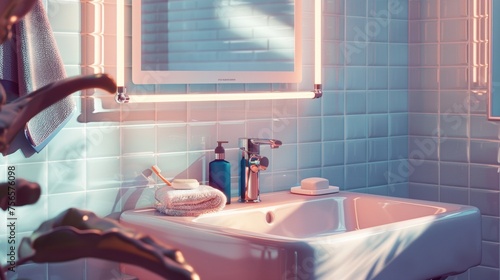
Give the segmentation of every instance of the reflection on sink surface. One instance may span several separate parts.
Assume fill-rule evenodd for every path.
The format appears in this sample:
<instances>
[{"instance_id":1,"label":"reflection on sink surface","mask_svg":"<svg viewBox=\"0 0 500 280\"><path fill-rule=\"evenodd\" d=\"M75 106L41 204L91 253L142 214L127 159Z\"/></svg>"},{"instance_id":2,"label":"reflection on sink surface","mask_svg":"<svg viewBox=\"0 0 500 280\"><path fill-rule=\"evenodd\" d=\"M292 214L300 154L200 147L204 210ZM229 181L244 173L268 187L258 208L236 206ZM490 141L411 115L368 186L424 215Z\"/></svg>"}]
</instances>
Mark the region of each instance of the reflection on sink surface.
<instances>
[{"instance_id":1,"label":"reflection on sink surface","mask_svg":"<svg viewBox=\"0 0 500 280\"><path fill-rule=\"evenodd\" d=\"M273 235L281 237L298 238L310 237L327 234L332 234L346 231L345 217L342 215L332 215L332 213L343 212L342 202L342 198L331 197L319 200L302 202L302 201L279 205L253 209L249 209L238 211L223 211L220 213L209 215L203 215L193 220L193 222L197 223L258 233Z\"/></svg>"},{"instance_id":2,"label":"reflection on sink surface","mask_svg":"<svg viewBox=\"0 0 500 280\"><path fill-rule=\"evenodd\" d=\"M388 199L381 201L380 197L360 196L349 201L344 197L323 197L313 200L295 202L272 206L255 208L236 211L223 211L219 213L208 215L203 215L193 220L193 222L226 228L236 229L244 231L295 238L315 237L362 229L442 213L447 210L443 207L427 205L420 203L414 203Z\"/></svg>"},{"instance_id":3,"label":"reflection on sink surface","mask_svg":"<svg viewBox=\"0 0 500 280\"><path fill-rule=\"evenodd\" d=\"M475 207L345 192L314 197L297 195L286 192L262 194L262 203L252 204L233 203L220 212L193 217L170 217L161 215L153 209L143 209L127 211L122 214L121 222L150 234L180 249L203 279L428 279L439 276L460 273L480 263L481 251L480 213Z\"/></svg>"},{"instance_id":4,"label":"reflection on sink surface","mask_svg":"<svg viewBox=\"0 0 500 280\"><path fill-rule=\"evenodd\" d=\"M437 205L424 204L423 202L413 202L388 198L382 199L379 197L358 197L353 199L354 211L353 211L356 221L356 229L361 229L408 220L435 215L446 212L448 210L458 210L458 207L454 207L451 205L447 205L447 208Z\"/></svg>"}]
</instances>

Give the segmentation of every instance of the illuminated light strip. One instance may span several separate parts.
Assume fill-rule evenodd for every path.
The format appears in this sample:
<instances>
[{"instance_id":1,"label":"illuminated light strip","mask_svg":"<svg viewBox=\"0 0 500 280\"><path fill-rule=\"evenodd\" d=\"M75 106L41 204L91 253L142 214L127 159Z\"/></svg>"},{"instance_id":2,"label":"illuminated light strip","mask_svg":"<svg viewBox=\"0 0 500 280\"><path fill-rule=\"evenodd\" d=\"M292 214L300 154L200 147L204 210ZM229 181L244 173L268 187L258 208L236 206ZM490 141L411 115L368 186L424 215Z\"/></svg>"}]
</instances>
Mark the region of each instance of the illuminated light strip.
<instances>
[{"instance_id":1,"label":"illuminated light strip","mask_svg":"<svg viewBox=\"0 0 500 280\"><path fill-rule=\"evenodd\" d=\"M93 73L103 73L103 40L104 42L103 35L103 14L104 10L102 1L98 0L89 2L89 5L91 5L94 12L94 19L93 30L89 30L89 35L92 39L94 47L93 52L93 60L88 62L89 68L93 69Z\"/></svg>"},{"instance_id":2,"label":"illuminated light strip","mask_svg":"<svg viewBox=\"0 0 500 280\"><path fill-rule=\"evenodd\" d=\"M314 60L315 64L314 69L314 90L309 92L278 92L242 93L223 93L219 94L215 93L193 94L167 94L163 95L159 94L149 95L128 95L125 93L124 80L124 60L125 56L124 51L124 0L117 0L117 81L118 91L115 97L116 102L121 103L145 103L168 102L184 102L207 101L229 101L252 100L271 100L294 99L310 99L322 97L322 88L321 84L322 76L321 52L322 30L322 0L315 0L314 21L315 31L314 50Z\"/></svg>"},{"instance_id":3,"label":"illuminated light strip","mask_svg":"<svg viewBox=\"0 0 500 280\"><path fill-rule=\"evenodd\" d=\"M125 60L124 46L125 42L124 41L125 38L124 33L125 26L124 15L124 9L125 5L124 0L117 0L116 4L117 6L117 17L116 29L117 43L116 41L117 63L116 68L117 74L116 79L117 87L124 87L124 58Z\"/></svg>"},{"instance_id":4,"label":"illuminated light strip","mask_svg":"<svg viewBox=\"0 0 500 280\"><path fill-rule=\"evenodd\" d=\"M314 84L319 86L322 82L322 0L315 0L314 22L315 36L314 45L315 49L314 56L315 67L314 72Z\"/></svg>"},{"instance_id":5,"label":"illuminated light strip","mask_svg":"<svg viewBox=\"0 0 500 280\"><path fill-rule=\"evenodd\" d=\"M139 103L162 102L183 102L206 101L230 101L253 100L269 100L292 99L313 99L316 93L312 92L277 92L243 93L224 93L216 94L218 93L187 94L141 95L132 95L128 96L128 100L123 103Z\"/></svg>"}]
</instances>

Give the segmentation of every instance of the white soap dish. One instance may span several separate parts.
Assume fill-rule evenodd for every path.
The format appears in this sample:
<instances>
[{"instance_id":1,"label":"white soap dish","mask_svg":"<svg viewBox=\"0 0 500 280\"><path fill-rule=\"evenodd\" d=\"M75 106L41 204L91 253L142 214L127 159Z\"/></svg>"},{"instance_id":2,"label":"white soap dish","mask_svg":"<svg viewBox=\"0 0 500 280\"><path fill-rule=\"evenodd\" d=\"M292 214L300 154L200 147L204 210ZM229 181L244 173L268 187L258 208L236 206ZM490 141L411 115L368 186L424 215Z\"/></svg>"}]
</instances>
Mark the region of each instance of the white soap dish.
<instances>
[{"instance_id":1,"label":"white soap dish","mask_svg":"<svg viewBox=\"0 0 500 280\"><path fill-rule=\"evenodd\" d=\"M339 192L339 187L335 186L330 186L328 180L324 178L316 177L312 177L301 180L301 186L292 187L291 190L292 193L306 195L321 195L326 194L335 193Z\"/></svg>"},{"instance_id":2,"label":"white soap dish","mask_svg":"<svg viewBox=\"0 0 500 280\"><path fill-rule=\"evenodd\" d=\"M326 194L335 193L339 192L339 187L335 186L329 186L328 188L322 189L303 189L301 186L291 187L291 192L296 194L307 195L321 195Z\"/></svg>"}]
</instances>

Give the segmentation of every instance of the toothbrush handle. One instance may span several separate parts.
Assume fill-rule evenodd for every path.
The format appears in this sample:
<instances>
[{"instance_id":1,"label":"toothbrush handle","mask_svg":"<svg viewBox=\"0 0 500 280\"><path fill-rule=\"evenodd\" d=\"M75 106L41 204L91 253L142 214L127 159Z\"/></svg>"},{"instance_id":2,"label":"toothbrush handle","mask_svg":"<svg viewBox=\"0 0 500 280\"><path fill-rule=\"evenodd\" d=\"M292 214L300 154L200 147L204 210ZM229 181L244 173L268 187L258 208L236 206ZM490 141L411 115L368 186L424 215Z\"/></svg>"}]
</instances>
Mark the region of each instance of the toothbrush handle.
<instances>
[{"instance_id":1,"label":"toothbrush handle","mask_svg":"<svg viewBox=\"0 0 500 280\"><path fill-rule=\"evenodd\" d=\"M169 181L161 174L159 169L155 166L154 165L152 169L155 174L164 182L169 186L172 186L171 182Z\"/></svg>"}]
</instances>

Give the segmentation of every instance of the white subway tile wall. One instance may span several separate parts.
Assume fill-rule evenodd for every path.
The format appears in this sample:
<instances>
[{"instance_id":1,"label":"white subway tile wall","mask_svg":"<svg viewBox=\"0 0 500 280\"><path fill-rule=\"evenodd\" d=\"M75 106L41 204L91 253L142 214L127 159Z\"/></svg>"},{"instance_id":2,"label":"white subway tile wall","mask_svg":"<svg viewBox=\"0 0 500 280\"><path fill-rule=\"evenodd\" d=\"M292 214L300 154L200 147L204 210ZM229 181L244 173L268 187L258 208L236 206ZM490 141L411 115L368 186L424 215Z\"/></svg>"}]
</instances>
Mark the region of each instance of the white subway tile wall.
<instances>
[{"instance_id":1,"label":"white subway tile wall","mask_svg":"<svg viewBox=\"0 0 500 280\"><path fill-rule=\"evenodd\" d=\"M484 34L475 35L471 27L475 16L482 18L485 14L484 9L480 9L474 14L473 2L483 6L490 1L440 0L415 0L409 2L409 92L408 99L409 109L409 140L408 157L411 170L409 178L409 197L415 198L473 205L481 209L483 225L483 258L480 266L471 269L467 272L448 279L499 279L500 254L499 245L499 185L498 160L500 144L499 139L499 123L486 120L486 97L477 95L469 91L472 85L469 73L474 65L471 56L471 46L484 39ZM500 9L493 12L500 13Z\"/></svg>"}]
</instances>

